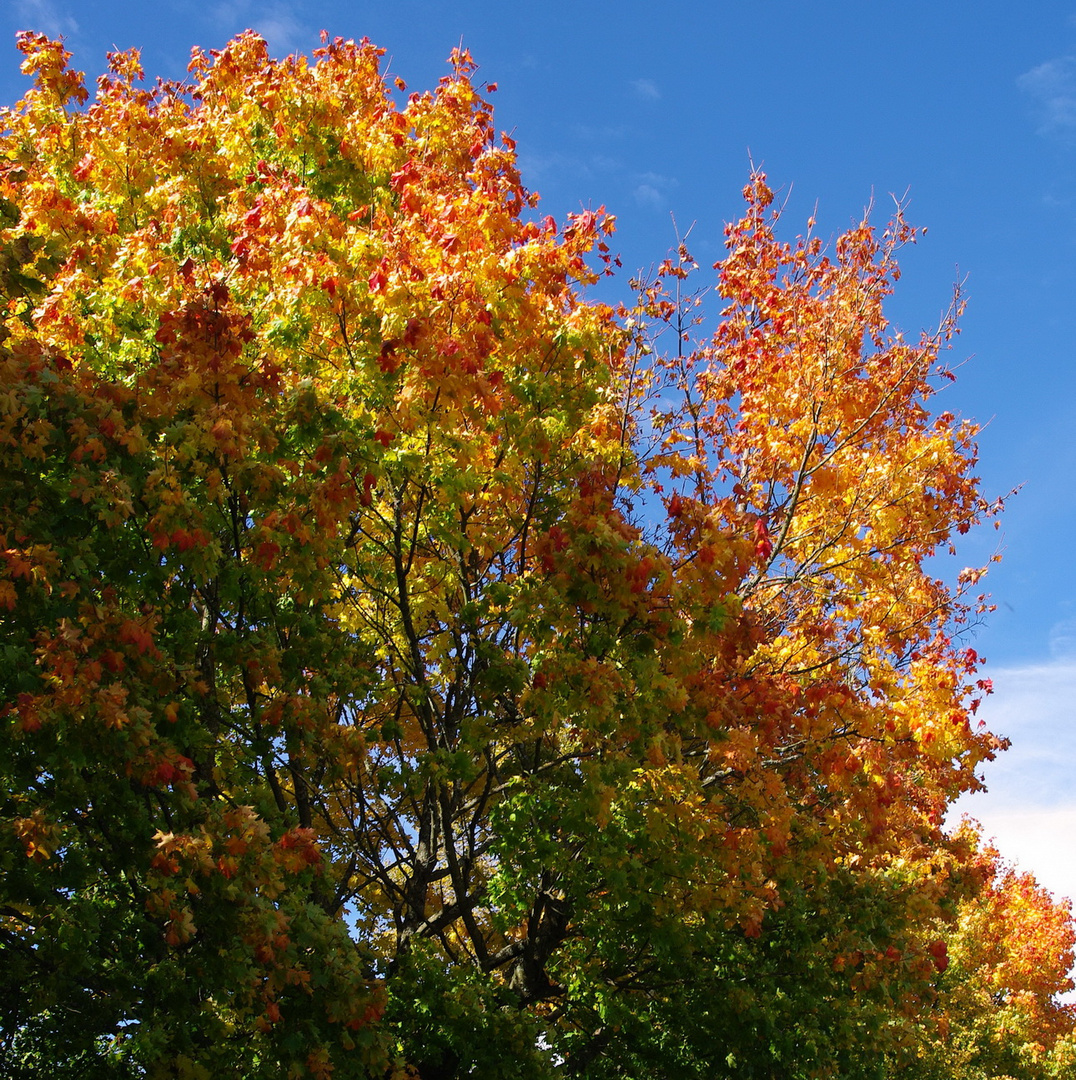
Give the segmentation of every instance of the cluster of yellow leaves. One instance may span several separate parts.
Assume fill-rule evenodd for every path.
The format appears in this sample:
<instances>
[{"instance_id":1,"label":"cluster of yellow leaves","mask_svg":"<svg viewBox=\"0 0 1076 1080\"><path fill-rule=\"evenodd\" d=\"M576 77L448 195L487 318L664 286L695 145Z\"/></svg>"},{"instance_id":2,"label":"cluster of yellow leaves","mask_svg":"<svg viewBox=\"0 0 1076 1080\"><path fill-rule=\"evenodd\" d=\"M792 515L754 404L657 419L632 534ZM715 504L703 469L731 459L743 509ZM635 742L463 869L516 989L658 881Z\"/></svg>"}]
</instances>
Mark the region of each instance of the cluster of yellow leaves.
<instances>
[{"instance_id":1,"label":"cluster of yellow leaves","mask_svg":"<svg viewBox=\"0 0 1076 1080\"><path fill-rule=\"evenodd\" d=\"M937 384L950 376L937 357L953 333L959 301L941 330L913 344L890 332L881 307L899 275L895 252L916 235L898 214L881 237L867 221L836 239L831 254L811 234L791 245L776 239L773 196L760 175L745 190L747 212L727 230L728 256L717 265L727 306L713 340L657 360L648 393L662 396L651 420L659 442L646 464L653 483L662 494L675 543L689 574L714 573L715 549L723 548L722 586L740 598L750 643L711 671L721 685L720 724L744 732L726 743L737 765L748 755L812 757L816 795L826 828L873 849L937 842L944 808L957 792L976 785L974 769L1001 745L989 732L972 730L971 717L987 683L975 681L976 655L953 644L952 635L973 609L961 596L979 575L966 575L955 593L929 571L926 560L995 509L978 493L973 425L928 409ZM666 281L681 285L694 266L684 248L643 296L643 313L689 338L683 307L669 302ZM747 725L735 715L743 708L753 715Z\"/></svg>"}]
</instances>

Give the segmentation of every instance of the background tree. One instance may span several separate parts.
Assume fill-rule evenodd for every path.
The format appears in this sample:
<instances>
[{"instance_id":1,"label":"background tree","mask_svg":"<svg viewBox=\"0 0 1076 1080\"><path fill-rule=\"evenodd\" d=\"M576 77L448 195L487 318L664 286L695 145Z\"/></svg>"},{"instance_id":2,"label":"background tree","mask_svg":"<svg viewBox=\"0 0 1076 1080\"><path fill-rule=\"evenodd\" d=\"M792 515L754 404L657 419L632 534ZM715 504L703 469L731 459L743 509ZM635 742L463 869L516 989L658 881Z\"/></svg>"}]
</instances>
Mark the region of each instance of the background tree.
<instances>
[{"instance_id":1,"label":"background tree","mask_svg":"<svg viewBox=\"0 0 1076 1080\"><path fill-rule=\"evenodd\" d=\"M115 54L91 104L60 43L30 34L19 39L35 88L5 117L0 145L3 396L0 400L2 690L0 950L10 978L0 996L5 1065L191 1076L667 1076L860 1076L914 1051L945 953L939 930L981 881L971 843L942 832L943 811L1000 743L969 722L979 693L974 653L953 643L978 571L964 571L955 593L927 571L931 554L990 512L974 480L974 427L928 409L952 324L913 344L889 332L881 309L912 231L898 218L880 237L865 221L824 250L814 238L780 243L764 177L753 177L718 280L727 305L712 341L692 342L687 250L665 264L630 316L583 298L610 261L604 210L540 221L463 52L436 91L397 102L371 45L329 40L313 57L273 61L254 34L191 60L192 84L143 90L137 54ZM676 339L668 355L653 350L666 324Z\"/></svg>"},{"instance_id":2,"label":"background tree","mask_svg":"<svg viewBox=\"0 0 1076 1080\"><path fill-rule=\"evenodd\" d=\"M961 906L956 926L949 935L947 959L933 1011L933 1022L922 1026L923 1042L915 1062L898 1075L955 1080L983 1080L1002 1076L1020 1080L1044 1080L1071 1075L1076 1059L1076 1008L1057 999L1074 988L1071 978L1076 938L1069 901L1058 902L1027 873L1021 873L1006 864L994 849L985 846L978 859L983 886Z\"/></svg>"}]
</instances>

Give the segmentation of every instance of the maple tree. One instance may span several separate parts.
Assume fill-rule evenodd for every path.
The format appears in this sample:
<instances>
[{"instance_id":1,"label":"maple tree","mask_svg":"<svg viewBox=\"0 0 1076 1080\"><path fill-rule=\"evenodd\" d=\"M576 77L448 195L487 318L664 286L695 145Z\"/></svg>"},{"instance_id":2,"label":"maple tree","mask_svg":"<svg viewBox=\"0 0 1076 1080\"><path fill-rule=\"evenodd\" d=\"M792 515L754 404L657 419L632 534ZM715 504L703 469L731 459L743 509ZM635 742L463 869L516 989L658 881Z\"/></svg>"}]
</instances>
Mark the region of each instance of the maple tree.
<instances>
[{"instance_id":1,"label":"maple tree","mask_svg":"<svg viewBox=\"0 0 1076 1080\"><path fill-rule=\"evenodd\" d=\"M933 1021L921 1029L925 1037L914 1062L901 1074L921 1080L981 1080L1001 1076L1019 1080L1050 1080L1071 1075L1076 1062L1076 1005L1059 1003L1059 996L1071 991L1076 933L1069 901L1056 901L1030 874L1010 868L992 847L984 847L975 858L983 885L961 905L955 929L948 935L947 963L931 1013Z\"/></svg>"},{"instance_id":2,"label":"maple tree","mask_svg":"<svg viewBox=\"0 0 1076 1080\"><path fill-rule=\"evenodd\" d=\"M253 33L191 60L192 84L144 88L137 53L114 54L92 102L61 43L30 33L19 38L34 88L4 116L0 148L0 273L3 277L1 436L0 953L9 977L0 993L5 1066L115 1075L604 1077L865 1075L921 1045L916 1026L935 1005L949 926L982 885L974 842L942 829L945 809L1002 743L972 719L987 685L953 635L981 606L971 569L951 588L932 574L930 557L993 511L977 490L973 426L929 408L957 311L937 333L909 343L888 328L881 305L897 280L896 251L915 236L899 214L881 235L865 220L826 249L813 236L783 243L764 177L755 175L717 271L725 305L715 336L696 342L687 248L665 262L629 314L585 298L611 261L605 210L540 220L465 52L435 91L398 100L372 45L327 39L313 57L274 61Z\"/></svg>"}]
</instances>

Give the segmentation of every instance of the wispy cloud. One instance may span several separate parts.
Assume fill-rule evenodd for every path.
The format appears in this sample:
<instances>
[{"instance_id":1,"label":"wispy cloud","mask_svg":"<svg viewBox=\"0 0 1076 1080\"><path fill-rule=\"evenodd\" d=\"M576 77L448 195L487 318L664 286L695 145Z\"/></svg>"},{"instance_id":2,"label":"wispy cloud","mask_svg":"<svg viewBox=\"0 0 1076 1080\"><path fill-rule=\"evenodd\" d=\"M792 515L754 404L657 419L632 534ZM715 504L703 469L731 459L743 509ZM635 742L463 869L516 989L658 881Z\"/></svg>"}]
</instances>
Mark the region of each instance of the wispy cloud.
<instances>
[{"instance_id":1,"label":"wispy cloud","mask_svg":"<svg viewBox=\"0 0 1076 1080\"><path fill-rule=\"evenodd\" d=\"M625 123L598 125L580 122L572 124L571 129L573 136L591 145L620 141L632 135L632 128Z\"/></svg>"},{"instance_id":2,"label":"wispy cloud","mask_svg":"<svg viewBox=\"0 0 1076 1080\"><path fill-rule=\"evenodd\" d=\"M634 197L637 203L641 206L648 207L654 209L661 209L666 205L666 201L662 194L652 185L643 183L637 186L634 191Z\"/></svg>"},{"instance_id":3,"label":"wispy cloud","mask_svg":"<svg viewBox=\"0 0 1076 1080\"><path fill-rule=\"evenodd\" d=\"M267 9L255 19L254 29L266 39L273 53L280 55L309 52L318 45L317 31L302 24L288 11L282 7L276 6Z\"/></svg>"},{"instance_id":4,"label":"wispy cloud","mask_svg":"<svg viewBox=\"0 0 1076 1080\"><path fill-rule=\"evenodd\" d=\"M20 29L25 29L43 32L53 38L78 34L79 25L74 17L60 5L50 0L18 0L15 9L16 16L21 24Z\"/></svg>"},{"instance_id":5,"label":"wispy cloud","mask_svg":"<svg viewBox=\"0 0 1076 1080\"><path fill-rule=\"evenodd\" d=\"M1055 623L1050 629L1048 638L1051 657L1056 660L1076 661L1076 618L1070 618Z\"/></svg>"},{"instance_id":6,"label":"wispy cloud","mask_svg":"<svg viewBox=\"0 0 1076 1080\"><path fill-rule=\"evenodd\" d=\"M600 175L614 174L622 170L622 164L619 160L600 154L576 155L559 151L547 153L525 151L518 154L518 163L526 184L540 189L542 185L556 184L568 177L588 180Z\"/></svg>"},{"instance_id":7,"label":"wispy cloud","mask_svg":"<svg viewBox=\"0 0 1076 1080\"><path fill-rule=\"evenodd\" d=\"M292 53L309 52L318 44L318 28L310 26L299 19L294 8L286 3L257 4L249 0L225 0L213 8L211 18L229 36L249 28L261 35L267 41L272 55L281 56Z\"/></svg>"},{"instance_id":8,"label":"wispy cloud","mask_svg":"<svg viewBox=\"0 0 1076 1080\"><path fill-rule=\"evenodd\" d=\"M1002 855L1035 874L1042 884L1059 895L1076 898L1076 658L1070 654L1053 662L990 671L996 693L987 699L980 712L990 729L1011 739L1012 747L984 769L988 791L961 798L949 816L955 822L964 812L982 823L986 836L996 838ZM1058 644L1076 632L1064 622L1056 627Z\"/></svg>"},{"instance_id":9,"label":"wispy cloud","mask_svg":"<svg viewBox=\"0 0 1076 1080\"><path fill-rule=\"evenodd\" d=\"M1018 77L1016 85L1035 102L1038 118L1038 133L1058 137L1068 137L1076 134L1076 56L1067 55L1044 62Z\"/></svg>"},{"instance_id":10,"label":"wispy cloud","mask_svg":"<svg viewBox=\"0 0 1076 1080\"><path fill-rule=\"evenodd\" d=\"M657 85L652 79L641 78L632 81L631 85L636 95L643 100L655 101L661 99L662 95L660 90Z\"/></svg>"},{"instance_id":11,"label":"wispy cloud","mask_svg":"<svg viewBox=\"0 0 1076 1080\"><path fill-rule=\"evenodd\" d=\"M651 172L647 172L637 176L633 193L636 203L642 207L658 210L663 210L669 205L669 192L678 185L678 181L674 178Z\"/></svg>"},{"instance_id":12,"label":"wispy cloud","mask_svg":"<svg viewBox=\"0 0 1076 1080\"><path fill-rule=\"evenodd\" d=\"M1009 738L1013 746L988 767L986 775L992 802L1003 803L1015 809L1036 805L1045 808L1076 802L1076 659L1070 656L1052 662L997 670L990 673L996 693L986 699L980 713L990 729Z\"/></svg>"}]
</instances>

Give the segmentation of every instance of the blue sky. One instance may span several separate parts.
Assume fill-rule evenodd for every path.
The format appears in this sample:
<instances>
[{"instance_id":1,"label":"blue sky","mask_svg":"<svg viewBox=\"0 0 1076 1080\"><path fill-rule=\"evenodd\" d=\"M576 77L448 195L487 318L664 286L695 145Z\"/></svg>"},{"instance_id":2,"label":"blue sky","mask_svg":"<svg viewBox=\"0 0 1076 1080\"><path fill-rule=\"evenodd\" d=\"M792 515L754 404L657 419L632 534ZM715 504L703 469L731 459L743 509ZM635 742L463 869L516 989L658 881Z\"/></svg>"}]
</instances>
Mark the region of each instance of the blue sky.
<instances>
[{"instance_id":1,"label":"blue sky","mask_svg":"<svg viewBox=\"0 0 1076 1080\"><path fill-rule=\"evenodd\" d=\"M261 32L277 55L316 48L319 32L370 39L387 50L388 68L416 89L434 85L450 50L463 40L481 66L480 78L497 82L497 123L517 138L525 182L542 193L542 210L555 215L604 204L617 216L625 276L611 287L626 298L628 273L659 261L674 241L673 215L703 266L720 257L723 224L740 212L740 189L754 160L786 198L789 235L816 209L822 236L847 226L872 201L883 219L894 195L906 198L910 220L930 231L901 261L905 272L889 314L909 334L936 323L957 280L965 281L970 305L950 360L959 367L959 381L944 395L943 407L988 424L981 436L981 477L989 496L1021 487L1004 518L1000 539L1004 559L988 577L998 609L974 639L998 691L983 710L993 729L1013 737L1015 747L986 774L991 791L961 804L999 838L1003 850L1060 893L1076 897L1076 558L1076 357L1071 326L1076 309L1076 3L1033 0L1021 5L995 0L738 0L505 3L501 0L316 3L285 0L156 0L155 4L71 0L9 0L0 11L0 102L13 103L25 89L12 40L20 28L62 34L91 81L103 69L105 50L139 46L149 74L182 78L192 45L213 49L247 26ZM961 564L985 562L1000 536L986 529L964 547Z\"/></svg>"}]
</instances>

